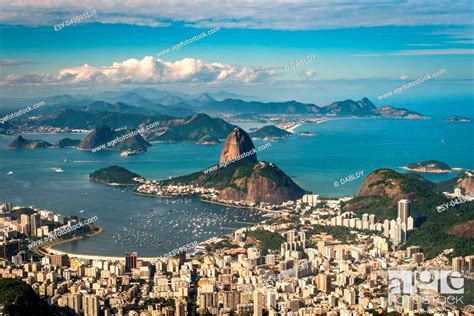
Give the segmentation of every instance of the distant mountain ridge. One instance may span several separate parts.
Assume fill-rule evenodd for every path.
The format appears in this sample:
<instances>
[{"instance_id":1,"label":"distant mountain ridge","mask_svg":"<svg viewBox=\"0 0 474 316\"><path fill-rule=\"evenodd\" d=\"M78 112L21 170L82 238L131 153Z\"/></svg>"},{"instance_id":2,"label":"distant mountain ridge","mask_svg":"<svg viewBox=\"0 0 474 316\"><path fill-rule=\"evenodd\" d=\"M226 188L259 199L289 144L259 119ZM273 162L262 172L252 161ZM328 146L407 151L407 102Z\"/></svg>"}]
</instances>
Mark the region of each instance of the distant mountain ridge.
<instances>
[{"instance_id":1,"label":"distant mountain ridge","mask_svg":"<svg viewBox=\"0 0 474 316\"><path fill-rule=\"evenodd\" d=\"M248 113L274 115L278 114L295 115L310 114L342 116L377 116L389 118L401 118L420 119L425 117L421 114L404 109L399 109L389 106L385 106L378 108L366 97L361 100L357 101L350 100L338 101L332 103L324 107L316 106L318 105L298 102L293 100L284 102L270 102L266 103L253 101L249 102L236 99L226 99L222 101L215 101L201 107L201 110L211 113L241 114Z\"/></svg>"},{"instance_id":2,"label":"distant mountain ridge","mask_svg":"<svg viewBox=\"0 0 474 316\"><path fill-rule=\"evenodd\" d=\"M424 118L421 114L404 109L398 109L388 105L376 108L372 102L366 97L358 101L349 100L337 101L325 106L319 106L315 104L295 101L270 102L250 101L250 97L222 91L216 92L205 92L198 95L192 95L174 91L159 90L152 88L142 88L126 91L106 91L93 95L82 95L72 96L67 94L43 98L48 106L41 109L39 113L53 109L64 107L76 109L81 106L86 106L96 101L106 102L111 104L122 103L132 107L143 108L154 111L158 114L180 117L192 115L192 113L179 111L198 109L199 112L214 113L225 113L242 114L246 113L265 114L313 114L347 116L370 116L416 118ZM39 99L35 98L16 102L20 104L28 104ZM169 108L177 105L178 109Z\"/></svg>"},{"instance_id":3,"label":"distant mountain ridge","mask_svg":"<svg viewBox=\"0 0 474 316\"><path fill-rule=\"evenodd\" d=\"M237 99L224 99L226 100L212 102L202 107L201 110L208 112L233 113L237 114L240 113L274 114L306 114L310 113L315 114L322 114L321 108L313 104L306 104L295 101L279 102L272 102L266 103L253 101L249 102Z\"/></svg>"},{"instance_id":4,"label":"distant mountain ridge","mask_svg":"<svg viewBox=\"0 0 474 316\"><path fill-rule=\"evenodd\" d=\"M368 116L373 115L374 111L376 108L374 104L366 97L359 101L347 100L343 101L339 101L332 103L324 108L324 111L338 115L345 116L349 115Z\"/></svg>"},{"instance_id":5,"label":"distant mountain ridge","mask_svg":"<svg viewBox=\"0 0 474 316\"><path fill-rule=\"evenodd\" d=\"M235 125L230 124L219 118L212 118L206 114L195 114L190 117L180 120L171 120L162 124L161 129L151 134L148 139L154 142L183 142L181 141L200 143L218 143L220 139L224 139L235 127Z\"/></svg>"},{"instance_id":6,"label":"distant mountain ridge","mask_svg":"<svg viewBox=\"0 0 474 316\"><path fill-rule=\"evenodd\" d=\"M74 129L89 130L99 126L106 125L113 129L125 127L130 128L135 128L141 124L148 124L159 120L161 128L152 134L152 141L163 142L176 142L185 141L206 144L213 144L224 138L233 128L232 124L222 121L205 119L207 114L228 119L228 114L235 122L252 116L254 120L266 120L259 115L279 115L283 121L285 117L298 116L338 116L373 117L419 119L426 118L421 114L404 109L384 106L378 108L367 98L358 101L348 100L334 102L327 106L322 107L312 104L294 101L274 102L245 101L240 99L226 99L218 102L209 92L193 96L180 93L172 94L154 89L147 88L121 92L107 91L90 97L62 95L45 98L49 103L34 112L34 117L24 116L16 120L9 121L0 128L0 134L13 134L20 130L31 132L60 129L64 132L69 132ZM264 138L279 138L275 135L266 137L255 133L251 137ZM197 117L204 125L200 127L191 123ZM282 134L263 130L258 134ZM156 103L163 100L167 105ZM193 126L194 130L186 127ZM198 111L200 115L194 116Z\"/></svg>"}]
</instances>

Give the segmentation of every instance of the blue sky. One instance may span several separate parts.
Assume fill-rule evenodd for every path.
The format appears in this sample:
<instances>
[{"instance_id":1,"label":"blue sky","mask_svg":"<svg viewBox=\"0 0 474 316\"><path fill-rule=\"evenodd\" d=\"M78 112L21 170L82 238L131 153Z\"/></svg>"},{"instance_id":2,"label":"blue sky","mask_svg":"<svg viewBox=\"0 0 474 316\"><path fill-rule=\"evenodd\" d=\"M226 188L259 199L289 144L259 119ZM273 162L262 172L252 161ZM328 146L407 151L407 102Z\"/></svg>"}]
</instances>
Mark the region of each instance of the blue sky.
<instances>
[{"instance_id":1,"label":"blue sky","mask_svg":"<svg viewBox=\"0 0 474 316\"><path fill-rule=\"evenodd\" d=\"M425 88L417 87L413 94L436 96L441 81L456 82L457 87L444 92L472 96L474 38L473 17L474 9L471 1L455 1L448 4L444 1L361 1L355 4L348 1L274 1L236 1L230 2L199 1L177 6L171 1L86 1L80 4L70 1L25 1L0 5L0 96L43 95L148 86L191 93L206 91L226 90L267 99L294 99L309 102L327 102L332 99L355 98L367 95L372 97L443 68L447 71L434 82L424 84ZM157 53L178 43L215 27L220 27L219 31L172 52L158 57ZM98 14L77 24L55 31L54 25L93 9ZM316 54L315 60L289 71L284 67L311 54Z\"/></svg>"}]
</instances>

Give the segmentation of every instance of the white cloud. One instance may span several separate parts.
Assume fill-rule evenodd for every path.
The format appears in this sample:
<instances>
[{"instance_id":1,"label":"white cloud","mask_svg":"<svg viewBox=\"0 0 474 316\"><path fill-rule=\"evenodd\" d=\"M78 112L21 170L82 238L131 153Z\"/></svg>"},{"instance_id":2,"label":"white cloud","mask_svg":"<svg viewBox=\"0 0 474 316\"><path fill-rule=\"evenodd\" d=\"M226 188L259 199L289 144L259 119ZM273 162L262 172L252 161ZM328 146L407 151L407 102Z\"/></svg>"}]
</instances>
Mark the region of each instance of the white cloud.
<instances>
[{"instance_id":1,"label":"white cloud","mask_svg":"<svg viewBox=\"0 0 474 316\"><path fill-rule=\"evenodd\" d=\"M315 70L311 68L308 69L303 72L303 76L307 78L311 78L315 76L316 74Z\"/></svg>"},{"instance_id":2,"label":"white cloud","mask_svg":"<svg viewBox=\"0 0 474 316\"><path fill-rule=\"evenodd\" d=\"M0 83L4 86L19 84L100 84L106 85L123 84L152 84L185 82L192 83L247 83L263 81L270 77L279 74L272 68L257 68L217 63L206 63L202 60L190 58L174 61L164 61L151 56L147 56L140 60L134 58L119 62L115 62L110 66L98 67L85 64L81 66L61 69L58 74L45 73L7 74Z\"/></svg>"},{"instance_id":3,"label":"white cloud","mask_svg":"<svg viewBox=\"0 0 474 316\"><path fill-rule=\"evenodd\" d=\"M0 60L0 66L16 66L31 65L35 65L40 63L34 61L20 60L15 60L3 59L5 60Z\"/></svg>"},{"instance_id":4,"label":"white cloud","mask_svg":"<svg viewBox=\"0 0 474 316\"><path fill-rule=\"evenodd\" d=\"M439 0L422 0L412 1L386 0L379 2L374 1L330 0L279 0L265 1L243 0L236 1L230 0L215 1L203 0L177 2L172 0L151 1L147 0L60 0L14 0L10 1L2 1L0 5L0 23L20 25L53 25L73 16L95 8L97 16L86 22L99 21L105 23L122 23L155 26L165 25L168 23L181 22L187 25L208 28L214 26L233 28L308 29L365 27L370 26L405 25L472 25L473 6L470 0L459 0L455 2Z\"/></svg>"}]
</instances>

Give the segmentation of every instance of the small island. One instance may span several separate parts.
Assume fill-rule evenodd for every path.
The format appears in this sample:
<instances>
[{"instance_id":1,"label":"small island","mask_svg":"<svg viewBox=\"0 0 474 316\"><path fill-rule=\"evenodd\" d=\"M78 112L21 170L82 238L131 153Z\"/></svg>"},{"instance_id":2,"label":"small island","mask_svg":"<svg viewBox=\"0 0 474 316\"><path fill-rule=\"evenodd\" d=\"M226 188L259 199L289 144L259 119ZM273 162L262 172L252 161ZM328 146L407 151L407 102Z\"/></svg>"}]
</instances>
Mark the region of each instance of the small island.
<instances>
[{"instance_id":1,"label":"small island","mask_svg":"<svg viewBox=\"0 0 474 316\"><path fill-rule=\"evenodd\" d=\"M410 164L407 165L402 168L405 170L418 172L425 173L448 173L452 171L452 168L446 164L442 162L434 160L430 160L426 161L423 161Z\"/></svg>"},{"instance_id":2,"label":"small island","mask_svg":"<svg viewBox=\"0 0 474 316\"><path fill-rule=\"evenodd\" d=\"M136 153L143 153L147 151L147 148L151 146L139 133L135 134L129 129L124 129L119 131L111 129L108 125L103 125L94 129L82 139L77 148L81 150L89 150L93 152L99 151L103 149L107 150L124 151L132 151Z\"/></svg>"},{"instance_id":3,"label":"small island","mask_svg":"<svg viewBox=\"0 0 474 316\"><path fill-rule=\"evenodd\" d=\"M51 147L53 146L49 143L45 141L41 140L28 140L24 138L20 135L11 142L7 147L7 148L12 149L31 149L46 148Z\"/></svg>"},{"instance_id":4,"label":"small island","mask_svg":"<svg viewBox=\"0 0 474 316\"><path fill-rule=\"evenodd\" d=\"M90 180L111 185L118 186L133 185L137 185L144 181L141 176L122 167L115 165L100 169L88 175Z\"/></svg>"},{"instance_id":5,"label":"small island","mask_svg":"<svg viewBox=\"0 0 474 316\"><path fill-rule=\"evenodd\" d=\"M78 146L81 141L82 140L77 139L65 138L60 140L55 143L55 147L62 148L69 148Z\"/></svg>"},{"instance_id":6,"label":"small island","mask_svg":"<svg viewBox=\"0 0 474 316\"><path fill-rule=\"evenodd\" d=\"M446 122L451 123L467 123L472 121L469 118L460 116L450 116L445 119Z\"/></svg>"},{"instance_id":7,"label":"small island","mask_svg":"<svg viewBox=\"0 0 474 316\"><path fill-rule=\"evenodd\" d=\"M293 134L285 130L279 128L273 125L267 125L249 134L252 138L267 140L272 140L277 139L286 138L292 135Z\"/></svg>"}]
</instances>

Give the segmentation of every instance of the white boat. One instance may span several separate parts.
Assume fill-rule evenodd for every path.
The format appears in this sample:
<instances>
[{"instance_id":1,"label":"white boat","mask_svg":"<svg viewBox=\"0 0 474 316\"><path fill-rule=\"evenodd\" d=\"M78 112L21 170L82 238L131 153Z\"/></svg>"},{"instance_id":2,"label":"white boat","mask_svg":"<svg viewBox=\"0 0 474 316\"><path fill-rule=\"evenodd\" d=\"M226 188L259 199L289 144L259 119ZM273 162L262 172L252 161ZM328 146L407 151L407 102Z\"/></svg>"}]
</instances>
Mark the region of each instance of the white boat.
<instances>
[{"instance_id":1,"label":"white boat","mask_svg":"<svg viewBox=\"0 0 474 316\"><path fill-rule=\"evenodd\" d=\"M60 173L65 171L61 168L59 167L53 167L49 169L51 170L51 171Z\"/></svg>"},{"instance_id":2,"label":"white boat","mask_svg":"<svg viewBox=\"0 0 474 316\"><path fill-rule=\"evenodd\" d=\"M8 171L6 175L10 175L13 174L13 171L9 171L9 173Z\"/></svg>"},{"instance_id":3,"label":"white boat","mask_svg":"<svg viewBox=\"0 0 474 316\"><path fill-rule=\"evenodd\" d=\"M78 212L83 213L85 212L85 210L81 210Z\"/></svg>"}]
</instances>

